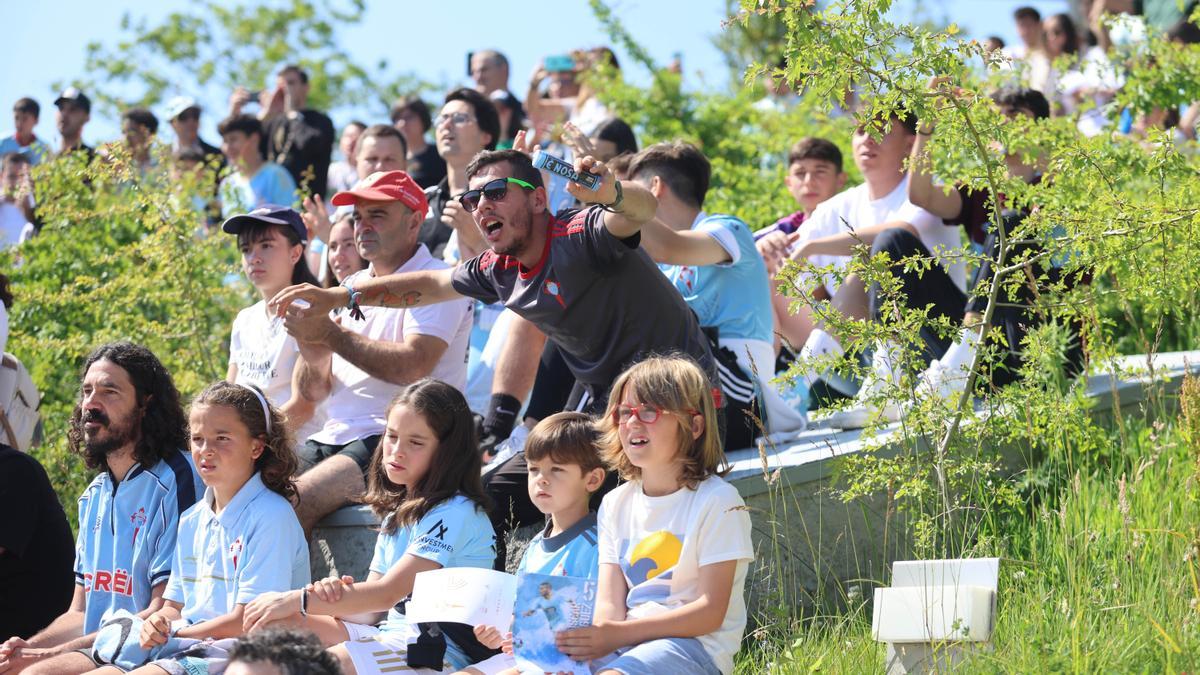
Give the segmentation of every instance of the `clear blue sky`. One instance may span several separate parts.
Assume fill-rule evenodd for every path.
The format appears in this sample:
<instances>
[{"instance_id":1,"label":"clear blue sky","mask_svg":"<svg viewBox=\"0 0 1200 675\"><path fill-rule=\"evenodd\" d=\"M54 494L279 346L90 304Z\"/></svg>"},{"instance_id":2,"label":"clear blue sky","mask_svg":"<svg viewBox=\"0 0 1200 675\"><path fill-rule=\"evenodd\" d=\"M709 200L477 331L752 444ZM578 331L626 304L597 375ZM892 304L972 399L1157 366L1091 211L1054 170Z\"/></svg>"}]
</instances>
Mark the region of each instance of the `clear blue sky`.
<instances>
[{"instance_id":1,"label":"clear blue sky","mask_svg":"<svg viewBox=\"0 0 1200 675\"><path fill-rule=\"evenodd\" d=\"M512 63L512 88L519 93L537 61L545 55L608 42L584 0L523 0L516 2L469 0L421 2L406 0L368 0L367 22L342 30L338 37L359 63L372 64L385 56L394 67L436 82L465 83L465 51L493 47L505 52ZM0 134L11 134L10 104L21 96L33 96L43 106L37 136L56 144L53 101L57 94L52 85L81 73L85 58L85 46L89 41L117 42L122 14L154 20L191 6L190 0L151 0L34 2L3 0L5 24L24 28L6 31L8 46L0 63ZM726 70L708 38L721 30L724 8L723 0L611 0L630 32L662 63L669 62L673 53L682 52L689 87L722 89L727 83ZM1010 12L1019 5L1035 5L1044 15L1067 10L1067 0L896 0L892 14L907 19L915 14L958 23L969 37L997 34L1009 43L1017 41ZM116 137L119 127L117 120L95 114L83 134L89 145ZM202 135L215 142L215 125L225 108L225 100L202 100L206 110ZM369 116L368 111L334 111L334 122L339 125L353 117ZM645 74L634 72L626 75L645 80ZM169 137L170 129L164 124L159 133Z\"/></svg>"}]
</instances>

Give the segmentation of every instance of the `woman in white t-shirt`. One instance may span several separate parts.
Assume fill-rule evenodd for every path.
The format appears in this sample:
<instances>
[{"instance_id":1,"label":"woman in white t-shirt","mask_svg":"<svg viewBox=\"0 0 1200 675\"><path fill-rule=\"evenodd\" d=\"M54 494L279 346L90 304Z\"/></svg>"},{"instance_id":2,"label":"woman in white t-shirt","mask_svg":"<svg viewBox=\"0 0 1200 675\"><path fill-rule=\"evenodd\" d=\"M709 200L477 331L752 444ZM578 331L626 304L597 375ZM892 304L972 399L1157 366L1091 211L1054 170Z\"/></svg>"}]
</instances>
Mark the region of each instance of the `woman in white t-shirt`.
<instances>
[{"instance_id":1,"label":"woman in white t-shirt","mask_svg":"<svg viewBox=\"0 0 1200 675\"><path fill-rule=\"evenodd\" d=\"M278 292L289 285L304 283L319 284L309 268L304 253L308 233L299 213L293 209L278 206L265 206L246 214L233 216L222 224L223 231L237 236L243 271L262 299L239 312L233 323L230 341L230 357L227 378L231 383L255 385L286 414L297 442L301 443L323 425L317 417L314 404L293 393L292 380L299 353L296 341L285 330L282 319L268 313L266 302Z\"/></svg>"},{"instance_id":2,"label":"woman in white t-shirt","mask_svg":"<svg viewBox=\"0 0 1200 675\"><path fill-rule=\"evenodd\" d=\"M711 384L696 363L683 357L652 357L627 369L614 383L605 418L599 422L605 433L600 449L605 461L628 481L604 496L598 517L600 568L593 626L557 633L557 648L578 660L594 660L593 669L600 674L731 673L746 623L744 581L753 554L750 517L736 489L720 477L726 472Z\"/></svg>"}]
</instances>

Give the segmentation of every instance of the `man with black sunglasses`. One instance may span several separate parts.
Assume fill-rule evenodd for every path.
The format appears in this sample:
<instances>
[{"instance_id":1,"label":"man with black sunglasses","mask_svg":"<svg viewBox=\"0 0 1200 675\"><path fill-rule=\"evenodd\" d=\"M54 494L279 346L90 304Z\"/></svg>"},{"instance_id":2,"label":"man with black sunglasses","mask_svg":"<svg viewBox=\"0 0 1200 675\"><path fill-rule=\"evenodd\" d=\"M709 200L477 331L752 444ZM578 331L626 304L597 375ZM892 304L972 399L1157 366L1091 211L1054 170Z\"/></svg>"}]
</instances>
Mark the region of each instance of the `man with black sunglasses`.
<instances>
[{"instance_id":1,"label":"man with black sunglasses","mask_svg":"<svg viewBox=\"0 0 1200 675\"><path fill-rule=\"evenodd\" d=\"M680 294L640 246L642 227L656 215L657 201L650 191L636 183L619 183L606 166L589 155L576 160L575 169L599 175L601 184L594 192L572 182L567 189L580 200L593 205L563 221L549 213L541 173L533 167L528 155L512 150L479 153L467 168L470 189L459 200L470 213L489 248L453 269L388 275L329 290L303 284L283 290L271 302L276 312L290 316L329 312L336 307L364 305L407 307L442 302L465 296L489 303L500 302L543 333L537 340L530 338L530 350L539 354L545 337L555 340L577 382L567 409L590 411L603 410L611 384L622 370L650 353L684 353L699 362L715 383L715 364L706 338ZM500 532L539 516L528 500L523 456L518 455L491 472L505 476L520 476L519 480L486 481L498 503L493 515ZM307 309L292 304L299 298L311 303Z\"/></svg>"}]
</instances>

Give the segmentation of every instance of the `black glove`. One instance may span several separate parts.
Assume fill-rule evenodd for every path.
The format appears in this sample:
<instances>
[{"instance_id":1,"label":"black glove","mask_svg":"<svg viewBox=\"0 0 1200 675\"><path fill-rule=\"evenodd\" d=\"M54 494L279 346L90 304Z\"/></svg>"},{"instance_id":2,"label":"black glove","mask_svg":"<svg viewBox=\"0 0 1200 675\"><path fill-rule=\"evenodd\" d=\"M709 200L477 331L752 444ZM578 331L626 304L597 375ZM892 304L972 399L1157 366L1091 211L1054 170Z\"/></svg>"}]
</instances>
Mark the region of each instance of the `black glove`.
<instances>
[{"instance_id":1,"label":"black glove","mask_svg":"<svg viewBox=\"0 0 1200 675\"><path fill-rule=\"evenodd\" d=\"M482 433L480 445L482 453L490 456L496 445L508 438L517 422L517 417L521 408L521 401L513 396L501 393L492 395L481 429Z\"/></svg>"}]
</instances>

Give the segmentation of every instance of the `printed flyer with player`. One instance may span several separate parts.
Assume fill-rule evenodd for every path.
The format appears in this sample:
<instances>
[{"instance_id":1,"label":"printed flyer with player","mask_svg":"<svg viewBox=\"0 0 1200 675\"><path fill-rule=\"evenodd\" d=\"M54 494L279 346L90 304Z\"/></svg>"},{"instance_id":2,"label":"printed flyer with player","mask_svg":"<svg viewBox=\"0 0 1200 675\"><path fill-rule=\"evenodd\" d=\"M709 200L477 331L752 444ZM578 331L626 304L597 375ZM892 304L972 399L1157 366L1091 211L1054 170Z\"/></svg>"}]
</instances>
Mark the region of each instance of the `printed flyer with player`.
<instances>
[{"instance_id":1,"label":"printed flyer with player","mask_svg":"<svg viewBox=\"0 0 1200 675\"><path fill-rule=\"evenodd\" d=\"M522 574L519 578L514 614L513 633L513 650L519 666L525 671L586 674L591 672L587 663L575 661L558 650L555 644L555 632L591 625L598 583L594 580L536 574Z\"/></svg>"}]
</instances>

